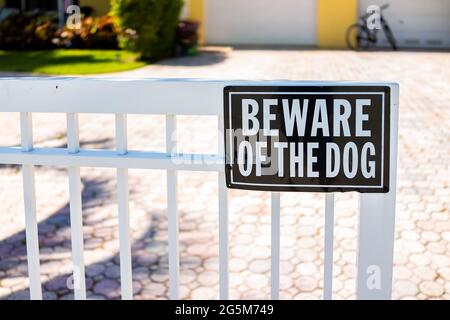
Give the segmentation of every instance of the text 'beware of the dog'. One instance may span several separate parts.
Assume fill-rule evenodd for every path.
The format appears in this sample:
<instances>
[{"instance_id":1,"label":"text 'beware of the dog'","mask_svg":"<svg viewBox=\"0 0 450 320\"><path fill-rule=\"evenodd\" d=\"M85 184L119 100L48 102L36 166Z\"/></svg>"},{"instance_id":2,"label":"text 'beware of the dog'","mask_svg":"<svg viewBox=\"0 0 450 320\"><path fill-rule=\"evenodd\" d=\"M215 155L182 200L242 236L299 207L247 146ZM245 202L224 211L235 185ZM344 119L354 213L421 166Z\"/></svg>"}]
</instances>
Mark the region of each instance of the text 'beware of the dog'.
<instances>
[{"instance_id":1,"label":"text 'beware of the dog'","mask_svg":"<svg viewBox=\"0 0 450 320\"><path fill-rule=\"evenodd\" d=\"M390 88L386 86L353 86L259 87L231 86L224 89L224 120L226 155L226 170L227 186L231 188L274 191L351 191L384 193L389 191L389 158Z\"/></svg>"}]
</instances>

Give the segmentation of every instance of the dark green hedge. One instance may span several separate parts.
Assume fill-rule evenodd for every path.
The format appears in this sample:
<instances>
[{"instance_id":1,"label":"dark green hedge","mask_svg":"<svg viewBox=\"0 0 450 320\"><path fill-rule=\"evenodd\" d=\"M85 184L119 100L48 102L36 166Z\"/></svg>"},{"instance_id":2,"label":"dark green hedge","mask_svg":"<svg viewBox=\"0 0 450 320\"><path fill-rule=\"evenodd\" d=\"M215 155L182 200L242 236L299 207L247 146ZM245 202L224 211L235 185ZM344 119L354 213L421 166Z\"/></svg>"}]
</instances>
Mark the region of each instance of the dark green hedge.
<instances>
[{"instance_id":1,"label":"dark green hedge","mask_svg":"<svg viewBox=\"0 0 450 320\"><path fill-rule=\"evenodd\" d=\"M154 61L169 56L172 52L174 44L176 30L183 5L183 0L112 0L112 13L115 17L115 20L121 30L119 38L119 43L122 48L134 51L140 53L142 59Z\"/></svg>"}]
</instances>

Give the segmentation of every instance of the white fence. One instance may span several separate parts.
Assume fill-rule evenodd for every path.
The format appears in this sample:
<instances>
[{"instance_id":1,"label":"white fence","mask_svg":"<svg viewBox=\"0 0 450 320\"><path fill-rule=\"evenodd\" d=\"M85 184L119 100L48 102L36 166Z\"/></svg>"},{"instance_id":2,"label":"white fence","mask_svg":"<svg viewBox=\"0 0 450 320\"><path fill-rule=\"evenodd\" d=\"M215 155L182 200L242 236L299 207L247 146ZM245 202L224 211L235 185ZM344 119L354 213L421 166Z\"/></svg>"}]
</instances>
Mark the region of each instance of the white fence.
<instances>
[{"instance_id":1,"label":"white fence","mask_svg":"<svg viewBox=\"0 0 450 320\"><path fill-rule=\"evenodd\" d=\"M220 299L228 299L228 205L222 154L214 155L221 161L209 162L195 161L191 163L176 161L178 156L170 152L176 149L176 142L171 137L176 128L176 115L217 115L219 130L223 125L223 87L232 85L274 86L278 85L297 86L313 85L330 86L381 85L379 83L327 82L277 82L189 80L63 79L15 79L0 79L0 112L20 112L21 138L21 148L9 147L0 147L0 164L22 164L26 228L26 239L31 299L42 299L36 210L34 165L62 166L68 168L70 191L70 217L72 241L72 256L74 268L75 299L86 299L83 251L83 227L82 223L80 167L94 167L117 168L117 183L119 214L121 289L123 299L133 299L128 196L128 168L167 170L169 273L170 299L178 299L179 277L178 221L177 200L177 170L204 171L218 171L219 201L219 259ZM357 274L357 299L391 299L395 210L398 102L398 85L382 83L391 87L391 135L390 192L385 194L361 194L358 243ZM127 151L127 114L166 114L166 153L134 151ZM116 140L116 150L80 150L78 126L78 113L115 114ZM67 117L67 130L68 148L33 148L32 113L65 113ZM334 195L330 193L325 195L325 231L323 299L332 299L333 264ZM280 193L272 193L271 216L271 299L277 299L279 290L280 236ZM219 150L223 150L223 140L219 137ZM205 155L191 154L193 158L201 159Z\"/></svg>"}]
</instances>

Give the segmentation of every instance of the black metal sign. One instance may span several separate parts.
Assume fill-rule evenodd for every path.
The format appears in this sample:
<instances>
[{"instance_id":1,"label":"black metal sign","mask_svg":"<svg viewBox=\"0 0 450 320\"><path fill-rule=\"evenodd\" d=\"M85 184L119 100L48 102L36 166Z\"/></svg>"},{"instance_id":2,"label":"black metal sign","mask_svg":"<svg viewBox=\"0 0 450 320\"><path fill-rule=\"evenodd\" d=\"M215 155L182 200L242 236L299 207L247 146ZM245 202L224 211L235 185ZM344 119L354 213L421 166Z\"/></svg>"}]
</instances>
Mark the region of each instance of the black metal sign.
<instances>
[{"instance_id":1,"label":"black metal sign","mask_svg":"<svg viewBox=\"0 0 450 320\"><path fill-rule=\"evenodd\" d=\"M390 126L390 88L386 86L279 86L275 87L257 86L229 86L224 89L224 128L226 152L226 179L228 188L274 191L312 191L317 192L350 191L384 193L389 192L389 148Z\"/></svg>"}]
</instances>

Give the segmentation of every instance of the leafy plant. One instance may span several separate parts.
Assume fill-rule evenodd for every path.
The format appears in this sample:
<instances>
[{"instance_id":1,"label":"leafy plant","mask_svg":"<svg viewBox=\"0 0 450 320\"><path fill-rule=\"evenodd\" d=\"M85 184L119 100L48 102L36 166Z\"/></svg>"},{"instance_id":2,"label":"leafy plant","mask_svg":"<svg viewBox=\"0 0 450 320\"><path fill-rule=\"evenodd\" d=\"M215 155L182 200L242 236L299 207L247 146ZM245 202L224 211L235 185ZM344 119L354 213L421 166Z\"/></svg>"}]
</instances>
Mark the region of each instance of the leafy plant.
<instances>
[{"instance_id":1,"label":"leafy plant","mask_svg":"<svg viewBox=\"0 0 450 320\"><path fill-rule=\"evenodd\" d=\"M147 60L157 60L169 56L173 50L176 32L180 14L183 6L183 0L112 0L112 13L116 20L117 25L121 31L119 35L119 44L122 48L134 51L140 53L142 59Z\"/></svg>"},{"instance_id":2,"label":"leafy plant","mask_svg":"<svg viewBox=\"0 0 450 320\"><path fill-rule=\"evenodd\" d=\"M195 21L187 20L181 20L178 24L176 34L176 39L175 54L176 56L191 55L195 55L197 52L199 23Z\"/></svg>"},{"instance_id":3,"label":"leafy plant","mask_svg":"<svg viewBox=\"0 0 450 320\"><path fill-rule=\"evenodd\" d=\"M115 49L118 47L117 38L118 33L112 17L110 16L104 16L98 18L88 17L81 20L81 28L77 29L72 29L65 27L57 32L53 41L58 47L67 48L99 49Z\"/></svg>"},{"instance_id":4,"label":"leafy plant","mask_svg":"<svg viewBox=\"0 0 450 320\"><path fill-rule=\"evenodd\" d=\"M49 49L54 47L52 39L58 27L57 20L54 16L48 15L41 12L34 12L30 13L20 13L12 15L0 22L0 49L16 50Z\"/></svg>"},{"instance_id":5,"label":"leafy plant","mask_svg":"<svg viewBox=\"0 0 450 320\"><path fill-rule=\"evenodd\" d=\"M109 16L98 17L98 18L89 17L81 19L81 28L77 29L71 29L66 26L58 29L58 22L57 17L40 12L35 13L20 13L8 17L0 23L0 49L5 50L36 50L60 48L101 49L118 49L118 44L117 40L118 32L116 26L113 21L113 17Z\"/></svg>"}]
</instances>

